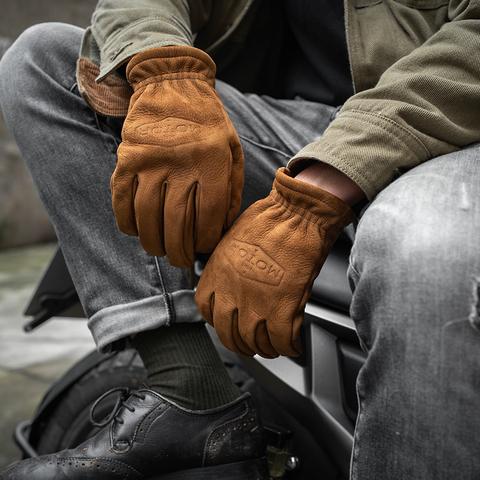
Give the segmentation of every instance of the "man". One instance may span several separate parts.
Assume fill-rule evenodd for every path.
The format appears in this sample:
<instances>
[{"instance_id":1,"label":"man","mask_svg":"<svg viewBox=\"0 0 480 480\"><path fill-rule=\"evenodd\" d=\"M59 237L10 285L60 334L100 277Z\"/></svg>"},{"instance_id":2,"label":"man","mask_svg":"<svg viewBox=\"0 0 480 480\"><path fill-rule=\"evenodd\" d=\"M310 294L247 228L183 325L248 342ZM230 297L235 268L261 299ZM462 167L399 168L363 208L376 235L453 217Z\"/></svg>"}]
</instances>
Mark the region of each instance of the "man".
<instances>
[{"instance_id":1,"label":"man","mask_svg":"<svg viewBox=\"0 0 480 480\"><path fill-rule=\"evenodd\" d=\"M480 138L480 72L478 65L480 3L476 0L352 0L320 6L312 1L100 1L87 32L64 25L40 25L24 33L0 63L1 106L53 222L100 351L119 349L131 338L145 364L151 388L121 399L104 430L75 450L14 464L1 479L88 478L267 478L263 457L264 443L258 419L248 396L241 398L228 377L201 323L200 313L213 326L224 345L241 355L271 357L300 354L299 327L312 283L340 230L355 220L351 207L358 209L368 200L355 232L349 276L353 291L351 314L369 358L357 381L360 407L351 468L351 479L478 478L480 467L476 454L479 349L478 320L478 149ZM192 264L195 252L212 252L194 298L182 269Z\"/></svg>"}]
</instances>

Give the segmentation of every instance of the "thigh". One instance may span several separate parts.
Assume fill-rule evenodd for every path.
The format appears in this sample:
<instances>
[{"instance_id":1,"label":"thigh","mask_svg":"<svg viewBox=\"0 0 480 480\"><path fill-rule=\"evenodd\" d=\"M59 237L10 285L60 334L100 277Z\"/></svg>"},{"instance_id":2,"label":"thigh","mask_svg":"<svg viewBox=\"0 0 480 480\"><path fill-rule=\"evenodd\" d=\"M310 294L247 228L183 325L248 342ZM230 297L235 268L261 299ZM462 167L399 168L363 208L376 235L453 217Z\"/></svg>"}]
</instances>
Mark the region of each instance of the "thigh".
<instances>
[{"instance_id":1,"label":"thigh","mask_svg":"<svg viewBox=\"0 0 480 480\"><path fill-rule=\"evenodd\" d=\"M358 225L351 257L350 280L354 289L351 313L368 354L368 359L358 378L360 410L355 437L352 478L397 478L449 479L460 475L466 479L480 478L480 464L476 450L476 438L480 423L477 413L480 384L478 377L480 366L479 294L480 268L480 146L476 144L454 153L436 158L409 171L379 194L364 213Z\"/></svg>"},{"instance_id":2,"label":"thigh","mask_svg":"<svg viewBox=\"0 0 480 480\"><path fill-rule=\"evenodd\" d=\"M480 142L457 152L441 156L422 164L406 173L381 192L365 210L356 229L355 239L351 260L354 269L361 271L367 266L374 269L373 264L381 265L391 261L392 277L400 273L395 266L395 262L403 268L409 268L415 271L425 268L424 274L433 274L437 265L443 269L448 265L465 264L465 274L471 276L480 272L480 245L477 240L480 233Z\"/></svg>"},{"instance_id":3,"label":"thigh","mask_svg":"<svg viewBox=\"0 0 480 480\"><path fill-rule=\"evenodd\" d=\"M441 327L455 318L473 320L472 307L474 288L480 276L480 175L480 144L474 144L458 152L442 156L420 165L402 176L378 195L362 215L357 228L350 259L350 279L354 290L351 314L357 322L358 329L369 347L375 342L376 329L399 322L409 326L421 321L426 330ZM408 302L408 309L400 307L403 302ZM400 306L392 308L393 303Z\"/></svg>"},{"instance_id":4,"label":"thigh","mask_svg":"<svg viewBox=\"0 0 480 480\"><path fill-rule=\"evenodd\" d=\"M216 88L241 141L245 159L245 181L242 202L242 211L255 201L267 196L271 189L272 183L277 169L287 164L291 157L306 145L320 138L335 115L338 109L330 106L298 99L293 100L277 99L266 96L260 96L253 94L244 94L224 82L218 81Z\"/></svg>"}]
</instances>

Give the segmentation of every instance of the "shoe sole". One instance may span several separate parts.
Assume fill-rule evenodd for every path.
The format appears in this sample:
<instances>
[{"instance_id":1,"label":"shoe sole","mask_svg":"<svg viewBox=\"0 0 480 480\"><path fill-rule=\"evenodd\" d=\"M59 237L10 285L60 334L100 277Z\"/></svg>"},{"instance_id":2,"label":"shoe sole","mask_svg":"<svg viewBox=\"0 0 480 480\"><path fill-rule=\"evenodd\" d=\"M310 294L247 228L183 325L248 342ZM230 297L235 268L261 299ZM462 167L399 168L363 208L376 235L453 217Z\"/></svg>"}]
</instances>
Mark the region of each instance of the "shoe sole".
<instances>
[{"instance_id":1,"label":"shoe sole","mask_svg":"<svg viewBox=\"0 0 480 480\"><path fill-rule=\"evenodd\" d=\"M269 476L266 458L264 458L241 462L210 467L204 467L174 472L149 478L148 480L238 480L269 480Z\"/></svg>"}]
</instances>

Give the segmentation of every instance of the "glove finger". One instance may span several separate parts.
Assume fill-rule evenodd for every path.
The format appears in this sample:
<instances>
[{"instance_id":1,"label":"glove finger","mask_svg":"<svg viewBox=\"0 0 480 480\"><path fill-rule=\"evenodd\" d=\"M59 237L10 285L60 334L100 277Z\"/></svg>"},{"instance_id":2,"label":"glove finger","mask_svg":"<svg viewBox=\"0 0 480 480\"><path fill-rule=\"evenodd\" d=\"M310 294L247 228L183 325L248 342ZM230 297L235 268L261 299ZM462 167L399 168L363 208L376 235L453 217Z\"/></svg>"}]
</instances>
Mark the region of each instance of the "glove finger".
<instances>
[{"instance_id":1,"label":"glove finger","mask_svg":"<svg viewBox=\"0 0 480 480\"><path fill-rule=\"evenodd\" d=\"M164 192L167 187L167 183L152 183L145 181L144 177L139 177L138 183L137 193L135 197L135 215L139 239L142 246L147 253L160 257L165 256L166 252L164 246L164 214L163 210L164 206Z\"/></svg>"},{"instance_id":2,"label":"glove finger","mask_svg":"<svg viewBox=\"0 0 480 480\"><path fill-rule=\"evenodd\" d=\"M219 180L218 184L214 186L206 186L200 183L196 190L196 200L195 205L196 209L195 216L195 225L194 229L195 235L195 250L202 253L208 253L213 251L221 238L227 207L227 193L228 185L222 184L223 180ZM219 173L219 179L223 178Z\"/></svg>"},{"instance_id":3,"label":"glove finger","mask_svg":"<svg viewBox=\"0 0 480 480\"><path fill-rule=\"evenodd\" d=\"M234 330L238 330L237 323L238 325L238 310L235 308L220 314L218 307L213 313L213 323L218 337L224 346L233 352L243 357L253 357L255 354L242 340L239 335L236 336L239 340L238 344L235 338Z\"/></svg>"},{"instance_id":4,"label":"glove finger","mask_svg":"<svg viewBox=\"0 0 480 480\"><path fill-rule=\"evenodd\" d=\"M222 344L231 351L243 356L253 356L254 352L250 355L246 355L243 351L238 348L234 340L232 332L233 325L237 326L238 317L237 310L233 305L227 305L230 303L224 296L221 302L216 303L215 292L210 293L204 288L205 282L205 277L201 276L195 295L195 301L202 317L214 328L217 335Z\"/></svg>"},{"instance_id":5,"label":"glove finger","mask_svg":"<svg viewBox=\"0 0 480 480\"><path fill-rule=\"evenodd\" d=\"M134 204L134 199L136 194L138 182L136 175L128 173L121 173L118 165L111 178L110 183L112 198L112 204L118 228L122 232L128 235L134 236L138 236L138 234L135 217Z\"/></svg>"},{"instance_id":6,"label":"glove finger","mask_svg":"<svg viewBox=\"0 0 480 480\"><path fill-rule=\"evenodd\" d=\"M256 330L255 339L257 347L259 354L265 358L276 358L280 355L273 346L270 339L266 320L259 323Z\"/></svg>"},{"instance_id":7,"label":"glove finger","mask_svg":"<svg viewBox=\"0 0 480 480\"><path fill-rule=\"evenodd\" d=\"M213 317L213 309L215 301L215 292L211 292L211 290L207 288L202 288L199 283L196 290L194 298L198 309L203 319L214 328Z\"/></svg>"},{"instance_id":8,"label":"glove finger","mask_svg":"<svg viewBox=\"0 0 480 480\"><path fill-rule=\"evenodd\" d=\"M219 338L228 349L244 357L251 357L255 355L255 352L248 347L241 337L238 331L238 309L235 307L232 311L225 315L222 319L230 318L232 321L220 321L215 316L215 311L214 314L214 319L215 329Z\"/></svg>"},{"instance_id":9,"label":"glove finger","mask_svg":"<svg viewBox=\"0 0 480 480\"><path fill-rule=\"evenodd\" d=\"M248 319L244 318L239 318L239 333L247 345L251 349L259 355L265 358L270 359L276 358L279 356L275 349L272 346L270 342L265 324L265 320L259 318L255 320L249 317Z\"/></svg>"},{"instance_id":10,"label":"glove finger","mask_svg":"<svg viewBox=\"0 0 480 480\"><path fill-rule=\"evenodd\" d=\"M300 337L300 329L303 322L304 315L302 311L302 313L296 317L293 324L292 333L292 346L298 353L299 356L303 351Z\"/></svg>"},{"instance_id":11,"label":"glove finger","mask_svg":"<svg viewBox=\"0 0 480 480\"><path fill-rule=\"evenodd\" d=\"M232 327L232 331L234 340L237 345L241 351L245 353L245 355L249 357L253 356L257 353L248 347L248 346L244 341L240 334L238 327L238 311L237 309L236 313Z\"/></svg>"},{"instance_id":12,"label":"glove finger","mask_svg":"<svg viewBox=\"0 0 480 480\"><path fill-rule=\"evenodd\" d=\"M299 314L293 322L289 319L284 323L272 322L268 325L268 330L269 338L273 347L280 355L294 357L301 355L302 349L299 334L301 324L303 320L303 314Z\"/></svg>"},{"instance_id":13,"label":"glove finger","mask_svg":"<svg viewBox=\"0 0 480 480\"><path fill-rule=\"evenodd\" d=\"M232 225L240 212L244 179L244 156L240 141L231 121L228 118L230 136L231 160L231 170L229 190L229 197L230 201L225 223L225 229L229 229Z\"/></svg>"},{"instance_id":14,"label":"glove finger","mask_svg":"<svg viewBox=\"0 0 480 480\"><path fill-rule=\"evenodd\" d=\"M184 268L188 268L192 266L194 262L194 232L196 208L195 203L197 184L195 183L189 187L176 188L175 184L169 184L166 190L165 195L164 226L164 234L165 250L167 254L169 263L175 267Z\"/></svg>"},{"instance_id":15,"label":"glove finger","mask_svg":"<svg viewBox=\"0 0 480 480\"><path fill-rule=\"evenodd\" d=\"M218 337L224 346L230 350L238 353L235 343L232 340L231 330L234 311L236 310L233 306L225 308L227 301L223 295L221 304L216 304L216 294L206 287L210 284L208 276L208 272L204 271L197 286L197 290L195 295L195 299L198 308L202 316L210 325L214 327Z\"/></svg>"}]
</instances>

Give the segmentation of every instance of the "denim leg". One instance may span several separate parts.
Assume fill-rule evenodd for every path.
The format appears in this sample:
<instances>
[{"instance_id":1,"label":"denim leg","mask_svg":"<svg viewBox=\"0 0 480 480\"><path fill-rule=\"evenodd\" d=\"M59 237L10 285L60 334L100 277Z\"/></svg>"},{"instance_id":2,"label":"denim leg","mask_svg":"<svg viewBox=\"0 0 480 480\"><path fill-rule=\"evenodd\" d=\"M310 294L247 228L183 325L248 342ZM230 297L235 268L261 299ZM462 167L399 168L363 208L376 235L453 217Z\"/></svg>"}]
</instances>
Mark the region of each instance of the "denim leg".
<instances>
[{"instance_id":1,"label":"denim leg","mask_svg":"<svg viewBox=\"0 0 480 480\"><path fill-rule=\"evenodd\" d=\"M85 103L77 90L75 69L83 31L77 27L61 24L40 24L25 31L9 49L0 63L0 102L7 124L17 143L36 187L54 226L67 263L89 321L89 326L99 349L107 352L112 344L133 333L172 323L201 320L185 272L170 266L166 260L153 257L144 252L137 239L123 234L117 228L112 210L109 181L116 164L116 151L120 138L121 121L97 116Z\"/></svg>"},{"instance_id":2,"label":"denim leg","mask_svg":"<svg viewBox=\"0 0 480 480\"><path fill-rule=\"evenodd\" d=\"M244 94L224 82L217 81L216 88L240 139L245 157L245 179L242 197L241 212L254 202L267 196L271 190L276 170L281 167L286 166L291 157L308 144L320 138L340 108L304 100L299 98L294 100L284 99L276 99L266 96L259 96L255 94Z\"/></svg>"},{"instance_id":3,"label":"denim leg","mask_svg":"<svg viewBox=\"0 0 480 480\"><path fill-rule=\"evenodd\" d=\"M361 340L369 356L359 376L357 385L360 407L355 436L351 480L385 479L472 480L480 478L480 459L478 452L480 381L480 188L480 143L455 153L436 158L406 173L377 196L359 222L351 258L349 276L354 291L351 312Z\"/></svg>"}]
</instances>

